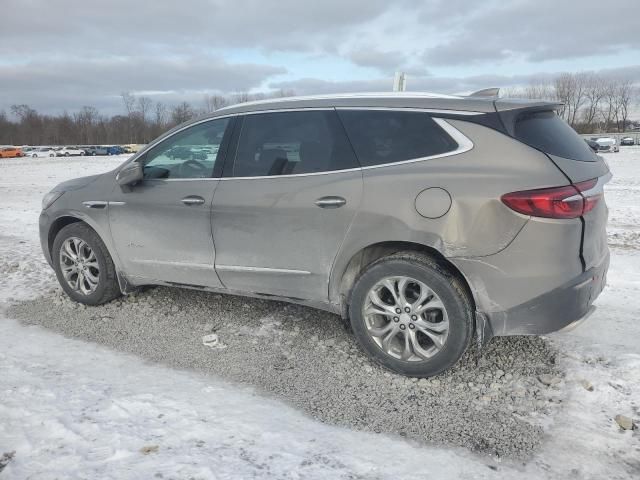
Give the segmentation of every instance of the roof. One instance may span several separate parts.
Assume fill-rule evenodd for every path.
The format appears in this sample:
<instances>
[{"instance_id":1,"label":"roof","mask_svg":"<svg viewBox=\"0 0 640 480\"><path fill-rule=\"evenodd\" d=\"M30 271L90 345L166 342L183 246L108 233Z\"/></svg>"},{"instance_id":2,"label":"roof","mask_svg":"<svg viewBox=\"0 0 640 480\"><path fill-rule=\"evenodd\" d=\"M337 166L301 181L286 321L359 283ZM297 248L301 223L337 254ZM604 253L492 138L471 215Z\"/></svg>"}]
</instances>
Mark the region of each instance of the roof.
<instances>
[{"instance_id":1,"label":"roof","mask_svg":"<svg viewBox=\"0 0 640 480\"><path fill-rule=\"evenodd\" d=\"M249 102L234 105L217 110L212 116L224 115L257 111L298 108L363 107L410 108L416 108L478 112L482 113L495 111L493 104L493 98L468 97L436 94L423 92L374 92L370 93L354 93L322 95L275 98Z\"/></svg>"}]
</instances>

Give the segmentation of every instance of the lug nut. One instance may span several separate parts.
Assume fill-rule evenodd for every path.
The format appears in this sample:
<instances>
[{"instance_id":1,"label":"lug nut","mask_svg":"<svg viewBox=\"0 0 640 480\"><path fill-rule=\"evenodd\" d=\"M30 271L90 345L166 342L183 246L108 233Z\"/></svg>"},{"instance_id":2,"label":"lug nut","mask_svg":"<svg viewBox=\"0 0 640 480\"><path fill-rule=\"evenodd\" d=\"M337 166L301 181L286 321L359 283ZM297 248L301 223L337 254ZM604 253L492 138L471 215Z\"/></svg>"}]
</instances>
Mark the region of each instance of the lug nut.
<instances>
[{"instance_id":1,"label":"lug nut","mask_svg":"<svg viewBox=\"0 0 640 480\"><path fill-rule=\"evenodd\" d=\"M411 321L412 319L413 321L417 320L417 316L416 315L412 315L411 317Z\"/></svg>"},{"instance_id":2,"label":"lug nut","mask_svg":"<svg viewBox=\"0 0 640 480\"><path fill-rule=\"evenodd\" d=\"M400 327L400 329L405 330L406 328L407 327L403 324L401 324Z\"/></svg>"},{"instance_id":3,"label":"lug nut","mask_svg":"<svg viewBox=\"0 0 640 480\"><path fill-rule=\"evenodd\" d=\"M399 322L399 317L393 317L394 322Z\"/></svg>"},{"instance_id":4,"label":"lug nut","mask_svg":"<svg viewBox=\"0 0 640 480\"><path fill-rule=\"evenodd\" d=\"M401 314L399 313L403 313L402 312L400 308L396 308L396 313Z\"/></svg>"},{"instance_id":5,"label":"lug nut","mask_svg":"<svg viewBox=\"0 0 640 480\"><path fill-rule=\"evenodd\" d=\"M405 309L404 309L406 313L409 313L410 312L410 308L409 307L405 307Z\"/></svg>"},{"instance_id":6,"label":"lug nut","mask_svg":"<svg viewBox=\"0 0 640 480\"><path fill-rule=\"evenodd\" d=\"M409 324L409 328L411 329L415 329L415 325L413 324Z\"/></svg>"}]
</instances>

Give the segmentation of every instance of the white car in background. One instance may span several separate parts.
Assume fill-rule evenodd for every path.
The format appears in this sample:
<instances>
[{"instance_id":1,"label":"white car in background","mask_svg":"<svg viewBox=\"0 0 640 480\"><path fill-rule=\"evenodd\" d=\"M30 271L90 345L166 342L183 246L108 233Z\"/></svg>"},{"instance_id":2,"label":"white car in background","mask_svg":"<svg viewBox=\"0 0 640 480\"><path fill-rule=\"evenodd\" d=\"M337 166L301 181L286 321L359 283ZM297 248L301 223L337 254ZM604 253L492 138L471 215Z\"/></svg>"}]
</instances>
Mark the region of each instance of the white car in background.
<instances>
[{"instance_id":1,"label":"white car in background","mask_svg":"<svg viewBox=\"0 0 640 480\"><path fill-rule=\"evenodd\" d=\"M62 147L58 149L56 149L56 156L66 156L64 157L73 156L81 156L85 155L85 151L83 149L73 146L75 147Z\"/></svg>"},{"instance_id":2,"label":"white car in background","mask_svg":"<svg viewBox=\"0 0 640 480\"><path fill-rule=\"evenodd\" d=\"M619 146L618 146L615 138L609 137L599 137L597 138L592 138L598 145L599 152L619 152Z\"/></svg>"},{"instance_id":3,"label":"white car in background","mask_svg":"<svg viewBox=\"0 0 640 480\"><path fill-rule=\"evenodd\" d=\"M26 155L26 156L34 158L41 157L53 157L57 156L55 150L50 147L38 147L29 151Z\"/></svg>"}]
</instances>

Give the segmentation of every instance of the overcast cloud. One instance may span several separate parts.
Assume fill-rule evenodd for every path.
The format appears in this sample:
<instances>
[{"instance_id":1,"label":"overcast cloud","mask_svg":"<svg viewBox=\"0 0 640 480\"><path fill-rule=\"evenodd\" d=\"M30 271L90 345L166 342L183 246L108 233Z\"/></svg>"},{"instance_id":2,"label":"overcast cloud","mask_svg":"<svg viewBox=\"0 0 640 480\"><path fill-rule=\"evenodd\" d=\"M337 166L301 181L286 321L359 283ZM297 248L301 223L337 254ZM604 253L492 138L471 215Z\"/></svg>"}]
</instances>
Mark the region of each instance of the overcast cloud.
<instances>
[{"instance_id":1,"label":"overcast cloud","mask_svg":"<svg viewBox=\"0 0 640 480\"><path fill-rule=\"evenodd\" d=\"M279 88L293 89L301 94L364 90L390 90L394 70L408 72L408 89L451 93L493 86L521 85L562 71L601 70L640 81L640 36L638 32L637 0L512 0L508 1L438 0L423 2L408 0L325 0L321 2L297 0L113 0L105 1L51 0L0 0L3 21L0 30L0 110L8 110L11 104L26 103L45 112L73 111L84 105L93 105L110 114L122 110L120 92L142 93L168 103L184 99L198 104L205 94L266 91Z\"/></svg>"}]
</instances>

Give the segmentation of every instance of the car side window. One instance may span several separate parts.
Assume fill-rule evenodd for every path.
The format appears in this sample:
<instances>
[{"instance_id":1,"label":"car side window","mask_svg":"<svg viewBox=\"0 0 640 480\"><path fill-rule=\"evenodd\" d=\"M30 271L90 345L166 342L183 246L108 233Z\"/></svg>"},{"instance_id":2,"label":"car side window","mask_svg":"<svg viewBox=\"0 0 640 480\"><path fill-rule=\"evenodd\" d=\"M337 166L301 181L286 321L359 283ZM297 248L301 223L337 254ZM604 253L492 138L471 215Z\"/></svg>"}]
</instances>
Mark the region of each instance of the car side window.
<instances>
[{"instance_id":1,"label":"car side window","mask_svg":"<svg viewBox=\"0 0 640 480\"><path fill-rule=\"evenodd\" d=\"M244 117L233 166L233 177L273 176L314 173L341 170L360 167L334 110L309 110L302 111L249 114Z\"/></svg>"},{"instance_id":2,"label":"car side window","mask_svg":"<svg viewBox=\"0 0 640 480\"><path fill-rule=\"evenodd\" d=\"M360 163L364 166L371 166L398 162L441 154L457 149L458 145L427 113L378 110L339 110L339 114Z\"/></svg>"},{"instance_id":3,"label":"car side window","mask_svg":"<svg viewBox=\"0 0 640 480\"><path fill-rule=\"evenodd\" d=\"M229 123L229 118L224 118L201 123L185 129L171 136L154 147L146 154L144 162L144 179L173 179L208 178L212 176L215 164L218 159L220 147L227 127Z\"/></svg>"}]
</instances>

